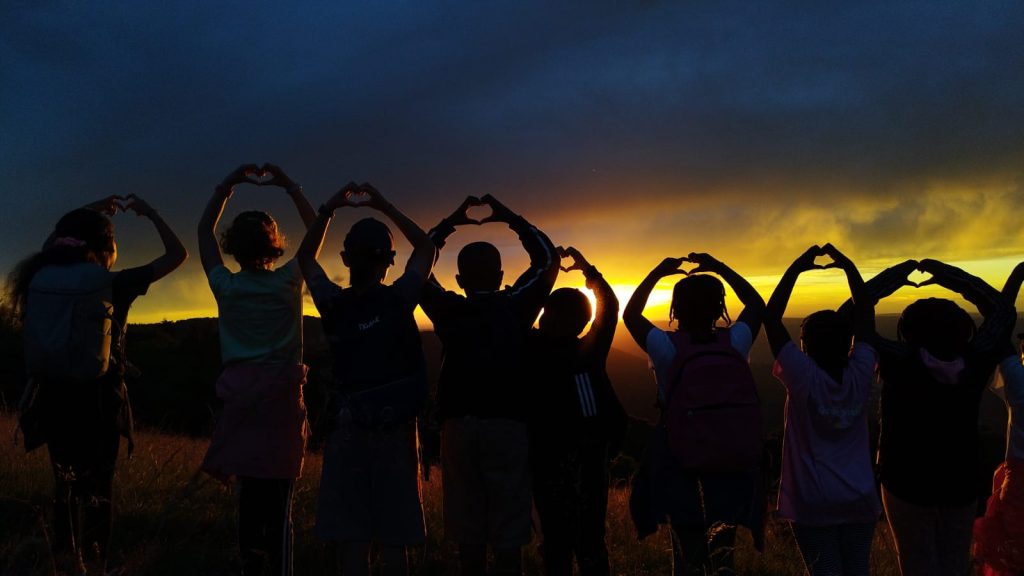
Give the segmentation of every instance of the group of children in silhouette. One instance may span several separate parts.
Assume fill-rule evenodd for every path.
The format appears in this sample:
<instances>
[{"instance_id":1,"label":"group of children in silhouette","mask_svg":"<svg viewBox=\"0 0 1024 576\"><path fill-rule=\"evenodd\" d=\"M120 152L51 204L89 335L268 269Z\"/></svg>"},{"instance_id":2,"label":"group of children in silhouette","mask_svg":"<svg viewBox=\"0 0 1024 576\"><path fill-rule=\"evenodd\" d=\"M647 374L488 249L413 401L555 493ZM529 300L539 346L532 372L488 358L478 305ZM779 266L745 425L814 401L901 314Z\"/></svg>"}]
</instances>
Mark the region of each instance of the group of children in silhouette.
<instances>
[{"instance_id":1,"label":"group of children in silhouette","mask_svg":"<svg viewBox=\"0 0 1024 576\"><path fill-rule=\"evenodd\" d=\"M368 575L372 555L381 574L407 574L406 548L426 540L418 479L438 462L443 475L443 535L457 543L460 574L470 575L490 574L522 574L521 548L534 537L533 511L540 522L545 573L595 575L610 574L605 532L610 462L622 445L628 420L605 369L620 310L616 296L597 268L573 247L557 247L546 235L492 196L470 197L427 233L369 184L349 183L315 211L294 181L275 165L241 165L216 187L197 228L201 262L218 305L222 373L215 386L224 406L202 466L207 473L237 486L239 550L243 574L292 574L292 492L302 467L307 428L303 399L302 298L305 284L320 315L334 363L315 535L336 544L338 572ZM707 253L665 259L644 278L622 312L628 332L650 358L661 414L631 492L630 509L640 537L671 525L676 574L733 574L735 527L745 525L762 548L766 512L761 405L746 357L763 324L775 361L773 372L787 392L778 517L789 522L809 574L867 575L874 529L884 508L903 575L970 574L973 555L989 574L1024 574L1024 424L1012 415L1024 404L1024 367L1011 342L1024 263L1015 268L1001 293L963 270L934 260L908 260L864 281L854 264L832 244L810 247L787 269L767 304L741 275ZM114 196L63 216L39 253L26 258L8 277L8 299L24 328L29 377L20 422L29 450L47 443L55 480L53 551L60 574L104 574L111 527L111 487L121 435L131 438L131 416L125 386L124 328L132 301L186 260L185 248L155 210L140 198ZM517 234L531 260L527 271L504 289L501 253L486 241L469 243L458 253L458 292L445 289L431 273L439 253L459 227L503 223ZM985 517L976 519L979 403L993 373L1012 414L1005 463L997 470ZM237 185L280 186L292 199L307 230L293 260L279 264L286 247L275 219L263 211L241 212L218 239L217 224ZM798 343L781 322L799 274L827 266L845 271L852 296L838 311L818 311L804 319ZM346 234L341 257L350 274L347 288L334 284L317 260L333 214L345 208L373 209L392 223L413 248L397 280L387 282L396 254L392 228L376 218L359 219ZM920 299L903 310L895 342L875 331L874 305L906 284L915 270L978 307L981 325L950 299ZM166 252L146 266L113 272L117 251L110 215L128 209L154 222ZM421 306L444 346L436 394L431 394L414 310ZM675 275L668 330L662 330L642 313L659 280ZM883 380L877 474L868 440L869 395L877 373ZM577 288L552 289L560 270L581 272L597 307ZM744 308L732 322L722 280L736 293ZM486 205L491 215L475 221L468 211ZM225 267L223 252L233 256L241 270Z\"/></svg>"}]
</instances>

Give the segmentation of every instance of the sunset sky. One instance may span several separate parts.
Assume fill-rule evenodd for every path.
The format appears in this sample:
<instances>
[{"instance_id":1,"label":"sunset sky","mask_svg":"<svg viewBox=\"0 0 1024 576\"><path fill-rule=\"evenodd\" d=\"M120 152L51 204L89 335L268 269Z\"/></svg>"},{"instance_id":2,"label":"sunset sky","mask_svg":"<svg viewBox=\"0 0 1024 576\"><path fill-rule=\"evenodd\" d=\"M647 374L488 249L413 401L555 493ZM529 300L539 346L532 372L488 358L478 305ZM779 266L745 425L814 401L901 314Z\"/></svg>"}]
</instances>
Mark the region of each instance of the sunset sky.
<instances>
[{"instance_id":1,"label":"sunset sky","mask_svg":"<svg viewBox=\"0 0 1024 576\"><path fill-rule=\"evenodd\" d=\"M603 271L625 302L633 287L662 257L711 252L749 278L767 300L783 269L810 244L832 241L856 261L867 277L900 259L933 257L955 263L999 286L1024 250L1024 2L787 3L647 2L289 2L286 7L252 2L109 3L73 2L10 2L0 9L0 231L0 269L7 270L41 243L61 213L104 195L136 193L156 206L189 247L191 260L138 301L131 316L137 322L215 315L216 309L199 264L194 227L214 185L239 163L276 162L303 186L315 207L348 180L370 181L426 229L448 214L466 195L491 193L547 232L556 243L576 246ZM510 281L527 263L514 235L498 225L460 230L442 256L438 276L454 289L454 255L465 241L490 238L501 247ZM278 189L243 187L230 202L226 215L260 207L276 215L296 247L303 233L293 207ZM121 267L144 263L160 253L155 230L132 214L116 216ZM789 311L793 316L836 305L846 296L844 278L835 272L820 272L803 279ZM343 212L332 227L322 259L330 273L345 278L338 253L343 232L364 210ZM904 289L879 308L894 313L914 298L943 291ZM666 291L654 296L651 316L666 317ZM583 285L575 272L559 281L564 285Z\"/></svg>"}]
</instances>

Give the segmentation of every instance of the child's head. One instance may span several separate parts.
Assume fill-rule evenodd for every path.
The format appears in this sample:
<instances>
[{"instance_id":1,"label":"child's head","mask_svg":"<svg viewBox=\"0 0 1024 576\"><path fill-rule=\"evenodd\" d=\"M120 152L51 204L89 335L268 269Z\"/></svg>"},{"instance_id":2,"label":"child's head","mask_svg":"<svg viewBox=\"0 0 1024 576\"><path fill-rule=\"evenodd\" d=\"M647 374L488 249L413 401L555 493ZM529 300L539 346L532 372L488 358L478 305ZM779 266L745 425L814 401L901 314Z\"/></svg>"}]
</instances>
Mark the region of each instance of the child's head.
<instances>
[{"instance_id":1,"label":"child's head","mask_svg":"<svg viewBox=\"0 0 1024 576\"><path fill-rule=\"evenodd\" d=\"M82 208L74 210L64 215L56 224L51 242L44 250L50 252L55 262L68 263L86 261L91 261L111 269L116 262L117 252L113 224L107 216L94 210Z\"/></svg>"},{"instance_id":2,"label":"child's head","mask_svg":"<svg viewBox=\"0 0 1024 576\"><path fill-rule=\"evenodd\" d=\"M723 283L717 277L705 274L695 274L683 278L675 285L670 306L670 323L673 319L678 322L681 329L703 332L713 329L718 319L724 319L727 324L731 322L725 304L725 291Z\"/></svg>"},{"instance_id":3,"label":"child's head","mask_svg":"<svg viewBox=\"0 0 1024 576\"><path fill-rule=\"evenodd\" d=\"M821 367L844 367L848 361L853 334L851 322L844 316L833 310L821 310L806 317L801 325L801 346L804 352Z\"/></svg>"},{"instance_id":4,"label":"child's head","mask_svg":"<svg viewBox=\"0 0 1024 576\"><path fill-rule=\"evenodd\" d=\"M279 231L276 221L267 213L260 211L247 211L239 214L222 236L221 245L224 252L233 256L243 269L265 269L271 267L276 260L284 254L285 238Z\"/></svg>"},{"instance_id":5,"label":"child's head","mask_svg":"<svg viewBox=\"0 0 1024 576\"><path fill-rule=\"evenodd\" d=\"M474 242L466 245L458 254L458 273L456 277L457 283L467 293L496 291L500 288L503 277L500 253L496 247L486 242Z\"/></svg>"},{"instance_id":6,"label":"child's head","mask_svg":"<svg viewBox=\"0 0 1024 576\"><path fill-rule=\"evenodd\" d=\"M385 279L389 267L393 265L395 253L393 236L388 226L381 221L368 217L357 222L351 227L344 240L344 250L341 254L344 264L350 268L351 284L359 284L369 281L381 282Z\"/></svg>"},{"instance_id":7,"label":"child's head","mask_svg":"<svg viewBox=\"0 0 1024 576\"><path fill-rule=\"evenodd\" d=\"M592 317L592 308L589 300L580 290L573 288L561 288L552 292L546 300L542 315L539 321L539 328L543 333L562 338L574 338L578 336Z\"/></svg>"},{"instance_id":8,"label":"child's head","mask_svg":"<svg viewBox=\"0 0 1024 576\"><path fill-rule=\"evenodd\" d=\"M919 299L907 307L900 316L897 329L898 338L912 347L923 348L936 358L949 361L964 355L968 344L975 337L976 325L968 313L951 300L938 298Z\"/></svg>"}]
</instances>

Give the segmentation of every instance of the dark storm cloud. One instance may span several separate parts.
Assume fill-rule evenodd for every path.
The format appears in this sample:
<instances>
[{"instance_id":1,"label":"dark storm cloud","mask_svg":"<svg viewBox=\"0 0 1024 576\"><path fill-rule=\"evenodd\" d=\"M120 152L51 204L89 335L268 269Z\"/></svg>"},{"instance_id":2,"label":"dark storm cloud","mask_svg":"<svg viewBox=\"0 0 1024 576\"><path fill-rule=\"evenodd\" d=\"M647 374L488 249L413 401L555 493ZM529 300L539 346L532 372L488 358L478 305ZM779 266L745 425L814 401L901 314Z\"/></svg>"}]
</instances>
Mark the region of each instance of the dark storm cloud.
<instances>
[{"instance_id":1,"label":"dark storm cloud","mask_svg":"<svg viewBox=\"0 0 1024 576\"><path fill-rule=\"evenodd\" d=\"M145 192L187 239L209 188L238 162L274 160L303 181L315 202L349 179L373 180L428 226L467 193L494 193L553 227L576 229L561 217L587 211L595 225L607 227L626 202L634 220L622 228L655 235L687 221L695 230L733 220L740 229L771 229L763 214L835 214L850 203L880 204L847 223L838 215L827 224L839 231L876 238L879 251L890 237L908 240L905 212L886 203L927 206L937 182L956 182L962 194L987 195L989 182L1020 178L1024 146L1024 4L1009 1L978 4L947 2L763 4L759 3L583 2L554 7L544 3L293 3L284 8L267 3L195 2L166 4L10 3L0 16L0 166L5 190L0 205L9 252L0 259L5 268L46 234L43 228L70 206L109 192ZM1019 190L1002 188L1005 202L1021 201ZM1001 243L1020 240L1020 233L1003 232ZM970 218L961 208L949 217Z\"/></svg>"}]
</instances>

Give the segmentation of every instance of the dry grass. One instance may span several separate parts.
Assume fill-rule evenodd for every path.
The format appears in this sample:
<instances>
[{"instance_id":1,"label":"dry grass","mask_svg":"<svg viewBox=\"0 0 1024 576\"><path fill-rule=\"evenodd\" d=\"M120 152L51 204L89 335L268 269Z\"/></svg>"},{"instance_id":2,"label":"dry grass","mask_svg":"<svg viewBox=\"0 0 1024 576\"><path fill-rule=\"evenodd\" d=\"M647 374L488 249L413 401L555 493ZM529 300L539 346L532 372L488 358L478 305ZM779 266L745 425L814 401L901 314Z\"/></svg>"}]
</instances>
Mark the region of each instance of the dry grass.
<instances>
[{"instance_id":1,"label":"dry grass","mask_svg":"<svg viewBox=\"0 0 1024 576\"><path fill-rule=\"evenodd\" d=\"M134 459L121 458L115 481L115 521L110 567L123 574L170 575L216 575L237 573L237 557L234 542L235 501L227 488L196 472L206 448L206 441L143 431L138 434ZM8 439L0 444L0 458L5 464L0 469L0 574L32 575L49 573L48 530L48 505L53 486L45 448L27 455ZM609 496L608 539L613 575L670 574L671 558L669 537L666 531L638 543L628 513L628 489L614 489ZM321 461L318 454L308 456L304 474L297 486L295 504L295 574L306 575L328 574L329 550L312 536ZM767 552L758 555L751 547L749 537L741 531L737 554L739 573L761 575L802 575L804 570L787 527L773 523L769 527ZM440 540L440 483L436 480L422 485L429 538L425 546L414 551L414 572L420 574L455 574L454 546ZM873 575L898 575L887 531L880 524L874 548ZM0 414L0 438L11 439L16 421L11 416ZM529 546L526 555L527 574L541 573L535 547Z\"/></svg>"}]
</instances>

